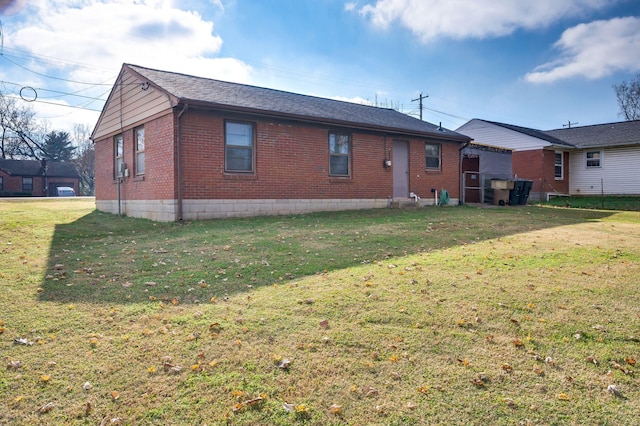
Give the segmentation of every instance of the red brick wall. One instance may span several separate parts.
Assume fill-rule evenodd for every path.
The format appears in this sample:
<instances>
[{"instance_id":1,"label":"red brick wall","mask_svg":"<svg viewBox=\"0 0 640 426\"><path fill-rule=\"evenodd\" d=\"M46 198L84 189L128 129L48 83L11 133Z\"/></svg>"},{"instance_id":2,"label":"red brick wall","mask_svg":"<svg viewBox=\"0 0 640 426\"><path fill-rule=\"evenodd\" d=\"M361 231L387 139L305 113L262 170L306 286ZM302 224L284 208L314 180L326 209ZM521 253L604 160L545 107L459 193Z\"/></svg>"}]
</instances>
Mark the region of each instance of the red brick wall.
<instances>
[{"instance_id":1,"label":"red brick wall","mask_svg":"<svg viewBox=\"0 0 640 426\"><path fill-rule=\"evenodd\" d=\"M174 114L169 114L144 123L145 135L145 175L136 177L134 134L134 127L124 129L124 148L123 158L131 174L121 182L121 198L133 200L154 200L173 199L177 198L173 173L175 160L173 139L174 133ZM117 184L114 178L114 137L109 137L95 142L95 174L96 200L117 200Z\"/></svg>"},{"instance_id":2,"label":"red brick wall","mask_svg":"<svg viewBox=\"0 0 640 426\"><path fill-rule=\"evenodd\" d=\"M183 164L187 165L183 173L184 199L191 199L274 199L297 198L309 199L346 198L386 198L392 195L392 170L383 168L383 160L389 157L393 141L391 137L386 138L386 157L384 136L354 131L346 131L352 135L352 166L350 178L329 177L328 135L330 131L346 132L342 129L281 121L249 120L255 123L257 135L255 173L247 175L224 173L224 119L232 117L204 112L191 112L183 118ZM425 159L424 140L410 140L410 190L425 198L431 187L448 189L452 197L457 197L459 192L458 176L459 166L458 144L442 143L443 171L425 172Z\"/></svg>"},{"instance_id":3,"label":"red brick wall","mask_svg":"<svg viewBox=\"0 0 640 426\"><path fill-rule=\"evenodd\" d=\"M539 149L541 150L523 151L517 151L513 152L512 159L513 172L519 178L533 180L533 186L531 191L536 193L555 192L568 193L569 183L568 153L563 153L564 172L564 176L562 180L555 180L555 151L548 149Z\"/></svg>"},{"instance_id":4,"label":"red brick wall","mask_svg":"<svg viewBox=\"0 0 640 426\"><path fill-rule=\"evenodd\" d=\"M181 118L182 134L182 195L184 199L317 199L386 198L392 195L392 170L383 167L383 159L390 157L393 138L380 135L324 126L246 117L234 117L213 112L189 109ZM134 200L175 199L177 194L172 174L176 163L172 139L175 129L173 115L167 115L145 123L145 174L143 179L134 176L133 128L124 130L124 159L132 175L121 184L121 198ZM459 198L459 143L442 143L442 171L426 171L424 140L409 140L410 160L409 180L410 190L424 198L431 197L431 188L448 190L452 198ZM225 118L255 122L257 137L255 152L255 174L224 173L224 122ZM113 136L96 142L96 199L101 200L113 200L117 198L117 187L113 175ZM350 178L329 177L328 131L348 132L352 135L352 166Z\"/></svg>"}]
</instances>

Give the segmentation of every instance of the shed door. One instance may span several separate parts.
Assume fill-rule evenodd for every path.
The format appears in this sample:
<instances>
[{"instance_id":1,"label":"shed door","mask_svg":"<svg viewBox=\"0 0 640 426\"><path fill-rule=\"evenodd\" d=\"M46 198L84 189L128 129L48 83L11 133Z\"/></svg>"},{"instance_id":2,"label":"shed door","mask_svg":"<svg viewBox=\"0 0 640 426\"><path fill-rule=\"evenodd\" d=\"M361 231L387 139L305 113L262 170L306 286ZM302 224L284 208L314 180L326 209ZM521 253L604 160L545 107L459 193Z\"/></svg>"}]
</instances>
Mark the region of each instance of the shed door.
<instances>
[{"instance_id":1,"label":"shed door","mask_svg":"<svg viewBox=\"0 0 640 426\"><path fill-rule=\"evenodd\" d=\"M393 198L407 198L409 194L409 145L407 141L394 141L393 144L392 158L393 180Z\"/></svg>"}]
</instances>

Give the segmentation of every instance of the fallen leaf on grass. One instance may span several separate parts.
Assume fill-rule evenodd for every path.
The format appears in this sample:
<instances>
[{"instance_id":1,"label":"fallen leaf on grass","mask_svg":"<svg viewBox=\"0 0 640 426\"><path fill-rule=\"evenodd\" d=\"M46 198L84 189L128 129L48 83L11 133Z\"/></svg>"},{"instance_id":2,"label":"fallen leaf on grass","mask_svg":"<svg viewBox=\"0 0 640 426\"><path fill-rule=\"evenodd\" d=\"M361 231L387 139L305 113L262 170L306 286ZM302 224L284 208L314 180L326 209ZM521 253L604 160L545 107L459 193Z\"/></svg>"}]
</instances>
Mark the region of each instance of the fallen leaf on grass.
<instances>
[{"instance_id":1,"label":"fallen leaf on grass","mask_svg":"<svg viewBox=\"0 0 640 426\"><path fill-rule=\"evenodd\" d=\"M616 385L612 384L607 387L607 392L616 397L622 397L622 393L621 392L617 387Z\"/></svg>"},{"instance_id":2,"label":"fallen leaf on grass","mask_svg":"<svg viewBox=\"0 0 640 426\"><path fill-rule=\"evenodd\" d=\"M624 359L627 363L628 364L635 367L636 361L635 359L631 357L628 357Z\"/></svg>"},{"instance_id":3,"label":"fallen leaf on grass","mask_svg":"<svg viewBox=\"0 0 640 426\"><path fill-rule=\"evenodd\" d=\"M294 411L294 406L293 404L283 403L282 405L285 410L285 411L290 412L290 413Z\"/></svg>"},{"instance_id":4,"label":"fallen leaf on grass","mask_svg":"<svg viewBox=\"0 0 640 426\"><path fill-rule=\"evenodd\" d=\"M118 400L120 396L118 391L112 391L110 394L111 397L113 401L117 401Z\"/></svg>"},{"instance_id":5,"label":"fallen leaf on grass","mask_svg":"<svg viewBox=\"0 0 640 426\"><path fill-rule=\"evenodd\" d=\"M283 370L287 370L292 362L290 359L286 358L282 360L278 366L278 368L282 369Z\"/></svg>"},{"instance_id":6,"label":"fallen leaf on grass","mask_svg":"<svg viewBox=\"0 0 640 426\"><path fill-rule=\"evenodd\" d=\"M329 411L333 414L334 414L338 415L342 413L342 406L337 404L333 404L329 407Z\"/></svg>"},{"instance_id":7,"label":"fallen leaf on grass","mask_svg":"<svg viewBox=\"0 0 640 426\"><path fill-rule=\"evenodd\" d=\"M43 414L47 413L51 411L55 408L55 405L53 403L49 402L50 403L45 404L37 409L37 413L39 414Z\"/></svg>"},{"instance_id":8,"label":"fallen leaf on grass","mask_svg":"<svg viewBox=\"0 0 640 426\"><path fill-rule=\"evenodd\" d=\"M558 399L564 401L569 401L571 399L569 395L565 393L561 393L557 395L557 397Z\"/></svg>"},{"instance_id":9,"label":"fallen leaf on grass","mask_svg":"<svg viewBox=\"0 0 640 426\"><path fill-rule=\"evenodd\" d=\"M506 373L510 373L514 370L513 369L509 364L504 363L501 367Z\"/></svg>"},{"instance_id":10,"label":"fallen leaf on grass","mask_svg":"<svg viewBox=\"0 0 640 426\"><path fill-rule=\"evenodd\" d=\"M327 329L329 328L329 321L326 319L323 320L319 322L319 326L322 328Z\"/></svg>"},{"instance_id":11,"label":"fallen leaf on grass","mask_svg":"<svg viewBox=\"0 0 640 426\"><path fill-rule=\"evenodd\" d=\"M590 363L593 363L594 365L598 365L598 363L594 356L588 356L585 360Z\"/></svg>"},{"instance_id":12,"label":"fallen leaf on grass","mask_svg":"<svg viewBox=\"0 0 640 426\"><path fill-rule=\"evenodd\" d=\"M13 361L9 361L9 363L7 366L8 369L12 369L16 370L22 367L22 362L20 361L15 361L11 360Z\"/></svg>"},{"instance_id":13,"label":"fallen leaf on grass","mask_svg":"<svg viewBox=\"0 0 640 426\"><path fill-rule=\"evenodd\" d=\"M39 381L43 383L46 383L50 381L51 377L48 375L42 375L39 377Z\"/></svg>"}]
</instances>

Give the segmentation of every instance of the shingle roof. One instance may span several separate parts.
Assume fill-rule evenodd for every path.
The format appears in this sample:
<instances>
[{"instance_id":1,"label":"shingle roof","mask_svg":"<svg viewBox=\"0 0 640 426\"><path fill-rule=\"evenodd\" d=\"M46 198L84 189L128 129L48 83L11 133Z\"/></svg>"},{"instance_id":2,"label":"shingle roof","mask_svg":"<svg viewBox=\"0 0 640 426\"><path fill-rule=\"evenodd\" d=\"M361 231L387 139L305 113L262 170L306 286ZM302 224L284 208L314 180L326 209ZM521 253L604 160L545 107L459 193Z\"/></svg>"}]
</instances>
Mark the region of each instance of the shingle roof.
<instances>
[{"instance_id":1,"label":"shingle roof","mask_svg":"<svg viewBox=\"0 0 640 426\"><path fill-rule=\"evenodd\" d=\"M44 176L44 170L40 161L36 160L22 160L0 159L0 170L1 170L10 175L17 176ZM80 177L75 166L71 163L59 162L47 162L47 176L54 177L63 177L78 178Z\"/></svg>"},{"instance_id":2,"label":"shingle roof","mask_svg":"<svg viewBox=\"0 0 640 426\"><path fill-rule=\"evenodd\" d=\"M453 139L460 142L466 142L471 139L466 136L417 119L394 110L276 90L272 89L229 82L146 68L126 63L124 66L160 89L165 91L183 103L194 103L206 106L235 109L260 114L274 115L306 121L320 122L385 131L390 131L443 139Z\"/></svg>"},{"instance_id":3,"label":"shingle roof","mask_svg":"<svg viewBox=\"0 0 640 426\"><path fill-rule=\"evenodd\" d=\"M633 121L628 121L587 126L558 129L544 132L553 137L559 138L580 148L604 147L640 145L640 119Z\"/></svg>"},{"instance_id":4,"label":"shingle roof","mask_svg":"<svg viewBox=\"0 0 640 426\"><path fill-rule=\"evenodd\" d=\"M566 140L562 138L557 137L549 133L534 129L502 123L484 120L483 121L514 131L536 138L543 140L550 143L554 145L561 145L569 147L573 147L573 144Z\"/></svg>"}]
</instances>

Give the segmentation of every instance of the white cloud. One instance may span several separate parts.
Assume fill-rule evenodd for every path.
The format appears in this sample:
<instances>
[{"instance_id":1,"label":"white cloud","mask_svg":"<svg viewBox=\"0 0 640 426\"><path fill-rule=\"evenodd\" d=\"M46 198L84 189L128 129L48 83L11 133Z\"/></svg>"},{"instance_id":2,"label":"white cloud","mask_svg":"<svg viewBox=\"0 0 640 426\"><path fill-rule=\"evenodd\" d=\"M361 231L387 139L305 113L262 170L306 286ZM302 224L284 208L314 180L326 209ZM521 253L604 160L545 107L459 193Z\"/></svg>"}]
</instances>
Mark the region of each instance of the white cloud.
<instances>
[{"instance_id":1,"label":"white cloud","mask_svg":"<svg viewBox=\"0 0 640 426\"><path fill-rule=\"evenodd\" d=\"M251 82L251 67L236 58L218 57L223 41L214 31L214 23L206 20L197 12L178 9L180 2L165 0L60 0L55 1L33 0L27 6L5 34L5 46L18 53L20 65L43 75L25 72L20 78L23 84L29 79L39 81L39 87L54 88L63 91L83 90L82 94L105 98L123 62L142 66L244 83ZM44 117L58 116L82 119L86 116L82 110L48 106L44 104L32 103L33 107ZM62 80L46 79L45 75L81 82L105 83L92 88L87 85L67 82L62 86ZM223 8L219 0L207 0L222 12ZM101 108L102 103L93 103L90 108ZM87 112L92 118L94 124L98 114ZM53 119L54 128L60 120ZM61 102L71 101L67 96Z\"/></svg>"},{"instance_id":2,"label":"white cloud","mask_svg":"<svg viewBox=\"0 0 640 426\"><path fill-rule=\"evenodd\" d=\"M385 28L397 21L416 35L424 42L430 42L439 37L447 37L456 39L473 38L481 39L508 35L518 29L533 29L543 27L569 16L580 16L587 12L599 9L611 4L608 0L538 0L532 1L506 0L378 0L373 4L367 4L359 9L359 13L371 20L374 25Z\"/></svg>"},{"instance_id":3,"label":"white cloud","mask_svg":"<svg viewBox=\"0 0 640 426\"><path fill-rule=\"evenodd\" d=\"M582 24L566 30L554 46L561 51L560 59L541 65L525 76L526 80L533 83L547 83L573 77L583 77L589 79L598 79L609 75L617 71L640 71L640 18L634 17L627 17Z\"/></svg>"}]
</instances>

